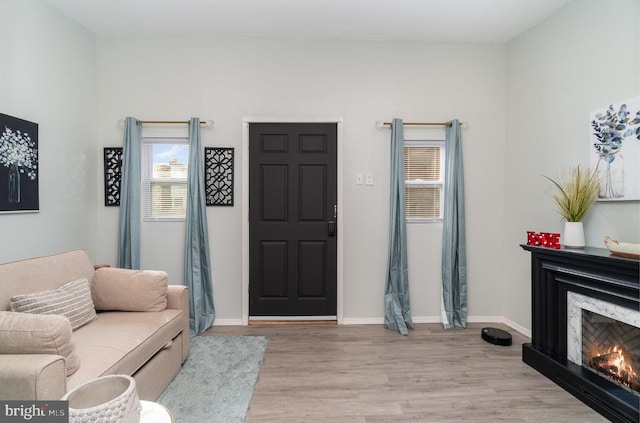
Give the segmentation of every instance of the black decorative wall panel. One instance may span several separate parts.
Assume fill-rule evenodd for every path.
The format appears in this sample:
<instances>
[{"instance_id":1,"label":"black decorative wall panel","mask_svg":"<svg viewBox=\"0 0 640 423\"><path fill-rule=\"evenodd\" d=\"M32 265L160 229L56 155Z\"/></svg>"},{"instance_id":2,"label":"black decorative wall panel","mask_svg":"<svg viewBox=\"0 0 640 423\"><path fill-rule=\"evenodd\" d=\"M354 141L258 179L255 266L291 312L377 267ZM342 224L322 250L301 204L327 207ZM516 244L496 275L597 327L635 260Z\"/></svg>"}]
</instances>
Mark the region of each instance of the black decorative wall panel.
<instances>
[{"instance_id":1,"label":"black decorative wall panel","mask_svg":"<svg viewBox=\"0 0 640 423\"><path fill-rule=\"evenodd\" d=\"M104 175L105 191L104 196L105 202L105 206L120 206L120 201L121 177L122 173L122 167L123 147L104 147Z\"/></svg>"},{"instance_id":2,"label":"black decorative wall panel","mask_svg":"<svg viewBox=\"0 0 640 423\"><path fill-rule=\"evenodd\" d=\"M234 148L223 148L205 147L205 174L206 206L233 206L233 172Z\"/></svg>"}]
</instances>

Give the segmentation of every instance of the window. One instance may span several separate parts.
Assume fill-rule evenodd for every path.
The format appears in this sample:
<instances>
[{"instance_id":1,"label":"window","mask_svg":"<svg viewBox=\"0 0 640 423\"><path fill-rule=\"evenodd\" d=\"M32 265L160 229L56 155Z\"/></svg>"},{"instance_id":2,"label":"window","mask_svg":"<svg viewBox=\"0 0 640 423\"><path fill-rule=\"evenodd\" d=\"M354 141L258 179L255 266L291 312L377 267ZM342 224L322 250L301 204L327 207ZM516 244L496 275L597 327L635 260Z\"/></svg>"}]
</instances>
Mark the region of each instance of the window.
<instances>
[{"instance_id":1,"label":"window","mask_svg":"<svg viewBox=\"0 0 640 423\"><path fill-rule=\"evenodd\" d=\"M407 222L420 222L441 221L443 214L444 162L444 157L445 146L444 141L414 141L404 140L405 194L405 210Z\"/></svg>"},{"instance_id":2,"label":"window","mask_svg":"<svg viewBox=\"0 0 640 423\"><path fill-rule=\"evenodd\" d=\"M143 165L142 169L143 217L144 221L168 221L185 220L186 212L189 145L187 138L143 138L142 155Z\"/></svg>"}]
</instances>

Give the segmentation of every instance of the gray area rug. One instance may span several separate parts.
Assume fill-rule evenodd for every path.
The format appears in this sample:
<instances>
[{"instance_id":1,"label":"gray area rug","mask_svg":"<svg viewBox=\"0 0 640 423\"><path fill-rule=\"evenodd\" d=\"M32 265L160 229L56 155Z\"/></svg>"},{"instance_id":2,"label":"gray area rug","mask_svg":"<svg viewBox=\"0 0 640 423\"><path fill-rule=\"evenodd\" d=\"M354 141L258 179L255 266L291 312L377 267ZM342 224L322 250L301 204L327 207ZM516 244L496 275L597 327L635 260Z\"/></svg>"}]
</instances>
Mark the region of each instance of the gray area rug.
<instances>
[{"instance_id":1,"label":"gray area rug","mask_svg":"<svg viewBox=\"0 0 640 423\"><path fill-rule=\"evenodd\" d=\"M197 336L191 339L191 352L180 372L156 401L169 409L174 417L174 421L178 423L240 423L244 421L258 376L269 337L253 336Z\"/></svg>"}]
</instances>

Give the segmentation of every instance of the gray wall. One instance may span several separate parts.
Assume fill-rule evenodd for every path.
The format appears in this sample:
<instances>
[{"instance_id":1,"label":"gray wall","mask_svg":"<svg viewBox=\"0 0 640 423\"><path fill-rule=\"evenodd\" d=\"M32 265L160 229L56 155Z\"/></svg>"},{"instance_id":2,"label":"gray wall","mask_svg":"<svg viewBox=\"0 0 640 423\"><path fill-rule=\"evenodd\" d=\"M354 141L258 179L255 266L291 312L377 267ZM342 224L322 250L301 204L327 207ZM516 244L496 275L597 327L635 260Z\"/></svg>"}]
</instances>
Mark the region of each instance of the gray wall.
<instances>
[{"instance_id":1,"label":"gray wall","mask_svg":"<svg viewBox=\"0 0 640 423\"><path fill-rule=\"evenodd\" d=\"M0 214L0 262L78 248L86 249L91 255L94 251L97 229L98 176L101 169L96 143L96 70L95 37L81 26L62 16L58 11L39 1L3 0L0 4L0 14L2 21L0 25L0 113L39 123L39 175L40 213Z\"/></svg>"},{"instance_id":2,"label":"gray wall","mask_svg":"<svg viewBox=\"0 0 640 423\"><path fill-rule=\"evenodd\" d=\"M640 13L638 0L619 0L603 2L596 0L579 0L572 2L539 25L508 43L507 76L508 109L506 172L508 176L506 190L504 233L503 311L505 316L523 326L530 327L530 272L529 256L517 244L526 243L526 230L561 232L564 226L544 191L547 185L542 175L555 176L561 169L580 163L589 166L590 141L589 112L640 95ZM621 202L598 202L584 221L586 245L604 248L603 239L605 235L627 242L640 242L640 208L638 200Z\"/></svg>"},{"instance_id":3,"label":"gray wall","mask_svg":"<svg viewBox=\"0 0 640 423\"><path fill-rule=\"evenodd\" d=\"M501 213L504 188L505 114L505 46L501 44L447 44L368 42L98 37L98 141L103 145L119 145L122 131L114 123L128 114L143 119L183 119L192 116L216 120L214 128L202 130L203 145L236 147L236 207L230 208L208 207L215 300L218 321L237 322L241 317L242 247L241 243L242 119L248 117L266 117L276 119L337 117L343 119L343 179L339 185L345 199L340 209L344 228L344 318L350 322L381 321L387 254L389 177L389 129L378 130L374 122L398 117L415 121L445 121L456 117L469 122L469 129L463 132L468 200L470 315L500 317L500 258L495 252L500 248ZM437 321L439 317L441 224L422 224L409 226L410 273L413 316L419 319ZM142 267L167 269L173 281L181 281L184 224L148 223L143 225ZM115 256L117 217L115 210L99 208L98 217L104 228L98 235L104 262L112 262ZM407 129L407 136L417 138L444 137L444 130ZM374 174L374 186L355 185L357 172ZM143 135L163 135L177 129L143 126Z\"/></svg>"}]
</instances>

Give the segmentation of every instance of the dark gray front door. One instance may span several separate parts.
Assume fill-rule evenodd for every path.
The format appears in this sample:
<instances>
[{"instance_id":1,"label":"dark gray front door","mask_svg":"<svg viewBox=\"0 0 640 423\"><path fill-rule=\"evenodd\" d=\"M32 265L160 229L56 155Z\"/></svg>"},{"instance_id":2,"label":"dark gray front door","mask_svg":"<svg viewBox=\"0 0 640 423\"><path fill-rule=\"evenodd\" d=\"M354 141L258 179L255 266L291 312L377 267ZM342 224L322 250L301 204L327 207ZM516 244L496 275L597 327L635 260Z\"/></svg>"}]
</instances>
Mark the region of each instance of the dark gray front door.
<instances>
[{"instance_id":1,"label":"dark gray front door","mask_svg":"<svg viewBox=\"0 0 640 423\"><path fill-rule=\"evenodd\" d=\"M249 273L249 316L335 316L337 305L337 240L336 231L337 179L337 125L333 123L251 123L249 127L249 249L250 268Z\"/></svg>"}]
</instances>

